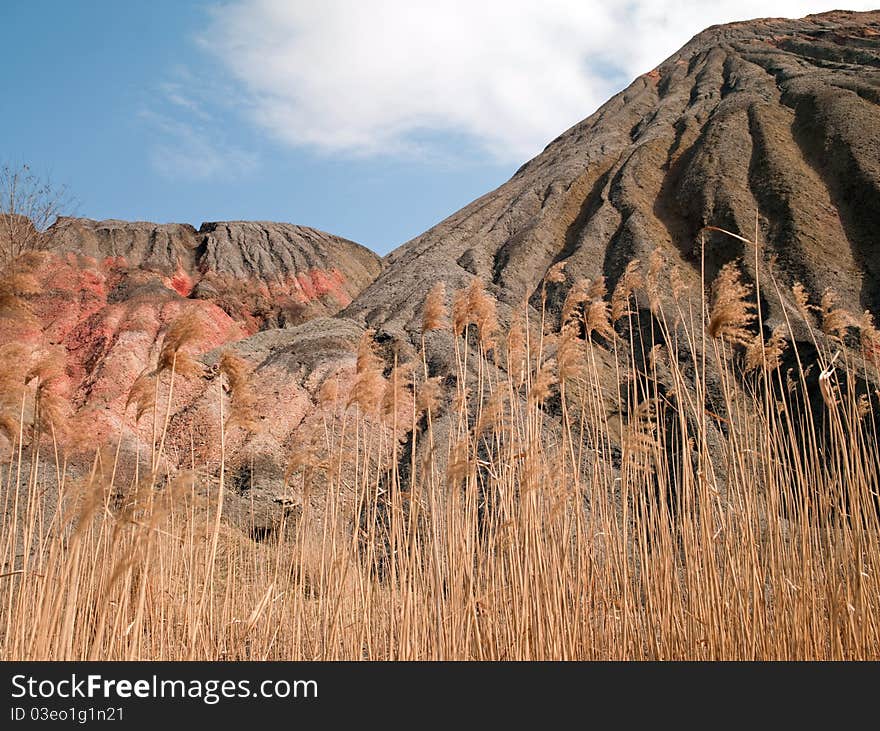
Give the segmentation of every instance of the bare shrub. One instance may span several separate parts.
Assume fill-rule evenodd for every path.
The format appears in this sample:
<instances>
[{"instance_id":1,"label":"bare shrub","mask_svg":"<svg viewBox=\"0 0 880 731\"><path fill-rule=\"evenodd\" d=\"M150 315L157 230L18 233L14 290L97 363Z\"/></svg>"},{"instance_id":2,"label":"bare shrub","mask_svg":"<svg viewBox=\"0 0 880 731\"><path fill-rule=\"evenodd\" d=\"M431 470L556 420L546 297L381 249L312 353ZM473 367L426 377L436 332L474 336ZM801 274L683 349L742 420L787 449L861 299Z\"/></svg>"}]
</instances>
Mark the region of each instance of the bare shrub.
<instances>
[{"instance_id":1,"label":"bare shrub","mask_svg":"<svg viewBox=\"0 0 880 731\"><path fill-rule=\"evenodd\" d=\"M49 180L34 173L28 165L15 166L7 164L0 167L0 265L6 265L25 252L49 248L52 240L47 231L59 216L69 214L72 202L66 188L53 185Z\"/></svg>"}]
</instances>

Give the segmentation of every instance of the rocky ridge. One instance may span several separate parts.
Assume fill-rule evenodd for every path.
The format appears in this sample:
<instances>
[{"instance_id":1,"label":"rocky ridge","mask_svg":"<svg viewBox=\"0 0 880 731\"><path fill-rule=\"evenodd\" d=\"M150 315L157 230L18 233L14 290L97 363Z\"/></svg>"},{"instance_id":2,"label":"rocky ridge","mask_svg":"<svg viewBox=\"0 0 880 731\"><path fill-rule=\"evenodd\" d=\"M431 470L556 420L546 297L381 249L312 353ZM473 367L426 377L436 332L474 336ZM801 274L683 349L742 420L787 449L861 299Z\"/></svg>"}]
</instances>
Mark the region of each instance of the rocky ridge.
<instances>
[{"instance_id":1,"label":"rocky ridge","mask_svg":"<svg viewBox=\"0 0 880 731\"><path fill-rule=\"evenodd\" d=\"M526 297L534 298L549 267L563 261L569 285L576 277L606 277L610 290L632 258L646 259L658 248L696 284L699 276L698 243L701 231L706 239L707 275L711 280L723 264L744 254L743 247L722 234L703 231L708 224L753 238L757 218L764 268L774 258L787 285L801 280L815 297L829 286L853 312L880 307L880 254L876 232L880 227L880 13L833 12L797 20L764 19L709 28L547 146L543 153L523 166L511 180L388 255L383 272L343 314L407 338L417 330L421 299L436 280L460 287L475 276L485 280L506 314Z\"/></svg>"}]
</instances>

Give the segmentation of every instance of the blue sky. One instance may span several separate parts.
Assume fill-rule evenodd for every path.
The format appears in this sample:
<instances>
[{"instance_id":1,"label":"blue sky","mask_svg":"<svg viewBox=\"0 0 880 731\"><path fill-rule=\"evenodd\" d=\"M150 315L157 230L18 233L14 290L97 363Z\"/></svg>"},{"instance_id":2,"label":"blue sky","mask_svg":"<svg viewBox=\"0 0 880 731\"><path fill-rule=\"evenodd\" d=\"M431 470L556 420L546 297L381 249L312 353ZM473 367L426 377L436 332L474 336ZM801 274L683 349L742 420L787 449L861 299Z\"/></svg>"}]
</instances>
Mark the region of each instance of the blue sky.
<instances>
[{"instance_id":1,"label":"blue sky","mask_svg":"<svg viewBox=\"0 0 880 731\"><path fill-rule=\"evenodd\" d=\"M762 15L800 15L825 8L822 2L720 2L707 9L695 1L613 3L555 0L542 3L488 0L429 2L331 0L131 1L0 0L0 59L3 69L4 113L0 115L1 161L27 164L67 188L77 200L77 214L90 217L199 223L210 220L249 219L288 221L316 227L353 239L384 254L504 181L548 141L591 112L612 93L659 62L707 24ZM864 10L871 3L850 2L844 6Z\"/></svg>"}]
</instances>

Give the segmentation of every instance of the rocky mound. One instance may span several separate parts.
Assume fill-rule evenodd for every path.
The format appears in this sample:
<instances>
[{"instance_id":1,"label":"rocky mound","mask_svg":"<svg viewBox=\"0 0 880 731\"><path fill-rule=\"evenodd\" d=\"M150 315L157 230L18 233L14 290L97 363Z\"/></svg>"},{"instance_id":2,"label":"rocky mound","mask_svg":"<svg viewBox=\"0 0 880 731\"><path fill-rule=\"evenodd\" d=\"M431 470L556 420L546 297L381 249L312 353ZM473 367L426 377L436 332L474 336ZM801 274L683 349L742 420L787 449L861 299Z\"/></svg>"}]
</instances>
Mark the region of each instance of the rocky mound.
<instances>
[{"instance_id":1,"label":"rocky mound","mask_svg":"<svg viewBox=\"0 0 880 731\"><path fill-rule=\"evenodd\" d=\"M184 297L215 302L250 331L298 324L314 317L334 314L347 305L375 278L381 269L380 259L367 249L353 242L311 228L271 222L205 222L197 232L191 225L62 218L49 231L54 250L84 255L107 264L159 274L163 285Z\"/></svg>"},{"instance_id":2,"label":"rocky mound","mask_svg":"<svg viewBox=\"0 0 880 731\"><path fill-rule=\"evenodd\" d=\"M540 323L546 295L547 325L554 331L567 293L584 281L605 283L593 290L613 292L630 263L639 258L641 271L655 270L653 293L642 287L636 293L637 325L626 332L626 319L615 325L623 343L632 343L636 370L656 374L658 390L673 392L677 385L649 363L654 346L664 344L653 317L657 303L667 313L676 313L676 299L700 300L703 269L707 291L725 264L738 259L745 284L764 283L758 300L765 337L791 320L797 351L813 362L817 347L798 313L799 300L791 291L798 282L815 313L826 303L829 324L838 306L857 316L864 310L880 313L880 59L880 13L834 12L798 20L768 19L710 28L551 143L504 184L387 256L383 273L341 314L377 331L377 339L405 353L420 347L423 303L437 281L460 291L478 278L497 301L502 328L528 303L530 323ZM709 452L719 455L726 414L721 377L710 361L705 375ZM459 377L451 334L431 331L424 340L430 373L453 385ZM606 413L618 410L620 367L614 363L614 347L592 349ZM820 424L824 406L818 377L822 367L812 364L805 406ZM558 394L545 404L547 429L553 429L563 411ZM621 452L625 425L608 422L611 447ZM791 346L782 358L780 373L798 366ZM758 249L708 227L717 227L759 243ZM436 433L455 427L441 415L434 423ZM715 477L723 484L725 466L720 458ZM757 321L746 335L757 336ZM480 363L478 351L467 362Z\"/></svg>"},{"instance_id":3,"label":"rocky mound","mask_svg":"<svg viewBox=\"0 0 880 731\"><path fill-rule=\"evenodd\" d=\"M880 220L880 13L834 12L798 20L766 19L709 28L655 69L642 76L589 117L560 136L508 182L387 256L385 271L344 313L402 338L417 330L421 301L438 279L457 287L480 276L502 304L502 314L536 292L550 266L565 261L567 279L606 277L611 290L631 258L646 259L657 247L695 283L699 274L698 238L705 225L715 225L753 239L757 214L764 267L775 257L786 284L802 281L814 297L830 286L853 312L880 307L878 233ZM706 232L707 275L711 279L725 262L743 255L743 247L727 236Z\"/></svg>"},{"instance_id":4,"label":"rocky mound","mask_svg":"<svg viewBox=\"0 0 880 731\"><path fill-rule=\"evenodd\" d=\"M291 338L277 335L319 317L321 336L306 348L310 374L321 360L333 359L335 369L345 365L338 351L329 347L334 329L326 318L346 306L381 270L380 257L354 243L316 230L287 224L246 222L206 223L199 231L188 225L64 218L49 231L53 250L25 255L8 273L0 292L0 347L10 384L22 384L30 373L44 373L63 408L63 422L69 426L59 438L88 446L120 440L123 462L130 464L133 456L148 454L156 431L149 416L139 418L130 390L140 376L153 377L173 324L186 316L191 322L186 351L192 356L243 341L243 353L285 363L284 349ZM169 468L179 465L194 448L199 458L215 459L216 433L197 420L206 415L197 407L201 399L216 409L210 368L202 366L185 374L182 362L167 411L170 422L164 450ZM291 430L309 410L309 398L303 386L302 366L264 367L254 384L263 421L272 418L275 445L285 443ZM360 333L341 330L345 352L351 353ZM167 373L156 391L162 400L169 398ZM32 423L35 402L26 401L26 422ZM9 445L9 435L0 430L0 448ZM5 404L15 417L17 396ZM292 340L308 341L308 328ZM247 344L246 338L256 333L267 334Z\"/></svg>"}]
</instances>

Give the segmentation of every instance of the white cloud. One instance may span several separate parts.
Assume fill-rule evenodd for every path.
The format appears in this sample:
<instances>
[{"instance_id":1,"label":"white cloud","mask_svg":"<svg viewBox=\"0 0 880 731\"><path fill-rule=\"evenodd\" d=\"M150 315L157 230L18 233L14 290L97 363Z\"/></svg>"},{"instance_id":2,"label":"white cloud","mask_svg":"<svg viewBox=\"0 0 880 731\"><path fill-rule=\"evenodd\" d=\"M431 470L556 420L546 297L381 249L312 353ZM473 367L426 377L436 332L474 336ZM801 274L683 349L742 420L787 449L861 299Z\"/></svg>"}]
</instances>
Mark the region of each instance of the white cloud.
<instances>
[{"instance_id":1,"label":"white cloud","mask_svg":"<svg viewBox=\"0 0 880 731\"><path fill-rule=\"evenodd\" d=\"M610 2L598 0L237 0L217 7L200 42L219 59L238 84L251 118L285 144L346 155L411 154L425 149L438 134L462 136L499 160L516 163L537 153L551 139L593 111L626 82L651 69L707 25L770 15L792 17L827 10L830 0L767 2L763 0L691 0ZM876 1L843 3L848 9L869 9Z\"/></svg>"}]
</instances>

